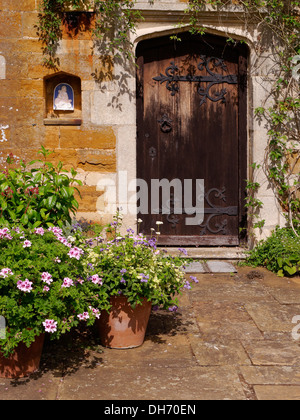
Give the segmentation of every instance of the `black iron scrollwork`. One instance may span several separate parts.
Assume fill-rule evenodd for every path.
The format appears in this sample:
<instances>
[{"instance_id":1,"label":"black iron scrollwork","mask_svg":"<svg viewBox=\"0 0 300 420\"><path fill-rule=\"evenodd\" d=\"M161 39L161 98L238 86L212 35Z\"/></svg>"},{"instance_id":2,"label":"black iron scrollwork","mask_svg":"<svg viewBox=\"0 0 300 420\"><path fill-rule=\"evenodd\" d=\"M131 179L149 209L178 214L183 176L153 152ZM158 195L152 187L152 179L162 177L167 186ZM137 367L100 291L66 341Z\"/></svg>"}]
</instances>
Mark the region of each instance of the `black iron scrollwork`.
<instances>
[{"instance_id":1,"label":"black iron scrollwork","mask_svg":"<svg viewBox=\"0 0 300 420\"><path fill-rule=\"evenodd\" d=\"M200 75L193 75L189 74L184 76L180 75L179 67L173 62L169 63L172 64L165 70L165 75L161 73L160 75L153 78L156 81L160 82L160 84L166 83L166 88L170 91L173 97L179 90L179 82L194 82L198 83L198 94L203 97L200 102L200 106L205 103L206 103L207 99L214 102L222 101L223 103L226 101L225 97L227 93L227 89L223 89L219 92L215 92L214 97L210 92L210 90L214 85L227 83L228 84L237 84L238 80L237 75L224 75L213 72L212 67L221 69L226 71L227 67L224 60L214 57L208 57L204 55L200 56L201 61L197 66L200 71L206 70L208 74L204 76ZM203 82L207 84L205 88L202 86Z\"/></svg>"},{"instance_id":2,"label":"black iron scrollwork","mask_svg":"<svg viewBox=\"0 0 300 420\"><path fill-rule=\"evenodd\" d=\"M210 189L204 196L206 204L210 207L204 207L204 214L208 216L204 223L200 225L201 230L200 232L200 236L206 235L209 231L212 234L221 234L226 235L228 232L227 227L228 221L227 219L223 220L219 223L213 223L213 218L217 216L238 216L238 206L233 206L223 207L213 204L214 199L218 199L226 203L226 190L224 186L222 189L214 188ZM180 219L175 212L175 208L176 200L173 193L171 193L170 198L163 206L154 211L158 214L165 214L167 220L172 226L173 229L180 223ZM184 211L181 212L184 214Z\"/></svg>"},{"instance_id":3,"label":"black iron scrollwork","mask_svg":"<svg viewBox=\"0 0 300 420\"><path fill-rule=\"evenodd\" d=\"M212 194L215 193L214 197L226 202L226 194L225 196L226 190L224 186L221 190L214 188L210 189L205 195L205 199L207 203L210 207L204 209L204 213L209 215L205 223L200 226L202 229L200 234L201 236L205 235L208 231L213 234L222 233L220 234L227 235L227 220L224 220L220 223L215 223L215 227L212 227L211 222L214 217L222 215L237 216L238 214L238 207L236 206L222 207L214 205L211 201Z\"/></svg>"}]
</instances>

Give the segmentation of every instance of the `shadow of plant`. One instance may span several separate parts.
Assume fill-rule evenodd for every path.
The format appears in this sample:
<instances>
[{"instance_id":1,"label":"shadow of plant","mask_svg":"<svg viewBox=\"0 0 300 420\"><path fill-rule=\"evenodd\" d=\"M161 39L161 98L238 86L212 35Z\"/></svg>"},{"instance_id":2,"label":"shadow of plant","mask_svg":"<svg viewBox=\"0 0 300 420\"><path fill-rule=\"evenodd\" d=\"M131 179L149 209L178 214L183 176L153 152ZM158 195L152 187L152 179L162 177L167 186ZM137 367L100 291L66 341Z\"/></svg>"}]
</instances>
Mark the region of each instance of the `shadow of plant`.
<instances>
[{"instance_id":1,"label":"shadow of plant","mask_svg":"<svg viewBox=\"0 0 300 420\"><path fill-rule=\"evenodd\" d=\"M164 339L163 336L174 336L180 333L188 331L188 326L192 324L184 317L184 322L181 312L173 313L169 313L165 311L161 310L162 311L152 312L150 318L146 334L145 340L150 340L155 343L162 344L166 343L167 340Z\"/></svg>"},{"instance_id":2,"label":"shadow of plant","mask_svg":"<svg viewBox=\"0 0 300 420\"><path fill-rule=\"evenodd\" d=\"M52 341L46 336L39 370L28 377L24 378L19 378L11 380L11 385L14 386L26 385L33 380L37 380L49 372L55 377L62 377L69 376L77 372L80 368L89 369L94 369L104 361L100 356L102 352L99 340L96 334L92 328L79 328L66 334L57 341Z\"/></svg>"}]
</instances>

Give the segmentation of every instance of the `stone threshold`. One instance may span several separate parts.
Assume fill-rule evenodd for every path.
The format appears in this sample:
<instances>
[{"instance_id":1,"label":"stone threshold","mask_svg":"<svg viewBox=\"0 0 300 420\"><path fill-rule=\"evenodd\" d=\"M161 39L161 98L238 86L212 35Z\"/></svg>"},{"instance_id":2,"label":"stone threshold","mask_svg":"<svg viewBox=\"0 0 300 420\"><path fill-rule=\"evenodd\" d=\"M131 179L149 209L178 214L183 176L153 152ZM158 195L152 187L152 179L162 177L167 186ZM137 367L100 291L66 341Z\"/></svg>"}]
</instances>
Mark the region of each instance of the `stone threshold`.
<instances>
[{"instance_id":1,"label":"stone threshold","mask_svg":"<svg viewBox=\"0 0 300 420\"><path fill-rule=\"evenodd\" d=\"M236 273L237 271L236 267L231 263L226 261L221 261L219 260L215 261L211 260L211 261L202 262L198 261L194 261L186 266L184 270L186 274L191 274L212 273Z\"/></svg>"},{"instance_id":2,"label":"stone threshold","mask_svg":"<svg viewBox=\"0 0 300 420\"><path fill-rule=\"evenodd\" d=\"M207 261L212 260L221 260L237 262L246 258L248 249L239 247L201 247L197 248L185 248L187 251L187 257L199 260ZM178 248L172 247L160 247L166 249L167 253L172 256L178 256L179 254Z\"/></svg>"}]
</instances>

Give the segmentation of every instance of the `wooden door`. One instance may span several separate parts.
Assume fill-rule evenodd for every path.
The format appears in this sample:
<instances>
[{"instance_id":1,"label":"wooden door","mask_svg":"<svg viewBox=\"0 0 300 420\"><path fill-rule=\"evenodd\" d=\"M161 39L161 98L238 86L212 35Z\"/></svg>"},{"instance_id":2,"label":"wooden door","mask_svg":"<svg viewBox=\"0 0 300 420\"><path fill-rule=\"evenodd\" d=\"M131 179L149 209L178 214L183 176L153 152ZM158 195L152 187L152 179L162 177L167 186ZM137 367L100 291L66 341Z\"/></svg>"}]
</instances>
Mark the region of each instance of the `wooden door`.
<instances>
[{"instance_id":1,"label":"wooden door","mask_svg":"<svg viewBox=\"0 0 300 420\"><path fill-rule=\"evenodd\" d=\"M200 246L227 245L239 245L246 220L245 205L246 153L246 51L240 48L230 46L223 38L212 36L199 36L184 34L180 42L174 42L168 37L143 41L137 47L137 178L145 181L148 188L148 206L138 201L139 212L138 217L143 220L140 230L148 234L151 228L156 228L156 221L162 221L160 243L166 245L196 245ZM184 205L186 190L192 185L192 207L197 208L197 180L204 180L204 190L202 199L204 206L204 219L193 225L191 211ZM167 202L163 201L161 188L160 204L154 213L153 201L152 180L168 180L169 186L170 198ZM180 181L182 188L177 189L176 184ZM182 204L182 212L177 210Z\"/></svg>"}]
</instances>

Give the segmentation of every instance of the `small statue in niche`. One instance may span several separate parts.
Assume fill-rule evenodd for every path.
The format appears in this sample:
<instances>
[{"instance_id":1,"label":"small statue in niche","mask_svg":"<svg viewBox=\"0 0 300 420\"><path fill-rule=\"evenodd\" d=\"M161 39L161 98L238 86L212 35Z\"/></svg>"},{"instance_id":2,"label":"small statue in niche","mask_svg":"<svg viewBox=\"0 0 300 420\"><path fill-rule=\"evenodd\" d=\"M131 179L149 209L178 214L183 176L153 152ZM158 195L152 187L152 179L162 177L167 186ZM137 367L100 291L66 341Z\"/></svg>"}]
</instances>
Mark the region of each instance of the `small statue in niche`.
<instances>
[{"instance_id":1,"label":"small statue in niche","mask_svg":"<svg viewBox=\"0 0 300 420\"><path fill-rule=\"evenodd\" d=\"M54 98L53 109L56 110L66 110L73 111L74 109L74 94L73 90L71 86L65 83L60 83L62 84L57 85L55 89L54 90Z\"/></svg>"}]
</instances>

